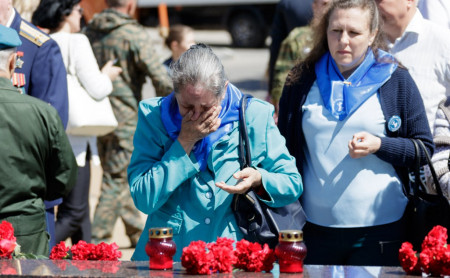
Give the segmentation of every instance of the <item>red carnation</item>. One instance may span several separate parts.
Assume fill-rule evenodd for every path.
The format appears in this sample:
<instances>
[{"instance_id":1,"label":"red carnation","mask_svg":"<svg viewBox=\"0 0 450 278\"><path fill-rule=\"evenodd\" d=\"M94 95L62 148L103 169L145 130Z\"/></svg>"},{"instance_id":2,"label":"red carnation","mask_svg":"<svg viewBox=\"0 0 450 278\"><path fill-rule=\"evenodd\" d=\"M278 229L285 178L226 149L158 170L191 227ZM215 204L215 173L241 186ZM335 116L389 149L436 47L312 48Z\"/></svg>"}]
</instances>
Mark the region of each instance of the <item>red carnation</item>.
<instances>
[{"instance_id":1,"label":"red carnation","mask_svg":"<svg viewBox=\"0 0 450 278\"><path fill-rule=\"evenodd\" d=\"M77 244L73 245L71 249L72 253L72 259L75 260L90 260L95 259L95 244L87 243L86 242L81 240Z\"/></svg>"},{"instance_id":2,"label":"red carnation","mask_svg":"<svg viewBox=\"0 0 450 278\"><path fill-rule=\"evenodd\" d=\"M435 247L444 246L447 242L447 238L448 238L447 234L447 230L444 226L437 225L431 230L425 238L422 244L422 250L429 249L433 250Z\"/></svg>"},{"instance_id":3,"label":"red carnation","mask_svg":"<svg viewBox=\"0 0 450 278\"><path fill-rule=\"evenodd\" d=\"M236 268L242 269L246 271L253 272L259 272L264 271L268 272L272 270L275 259L275 255L273 251L269 248L267 244L265 244L263 249L259 243L253 243L243 239L236 243L236 247L235 254L237 258L237 262L235 265Z\"/></svg>"},{"instance_id":4,"label":"red carnation","mask_svg":"<svg viewBox=\"0 0 450 278\"><path fill-rule=\"evenodd\" d=\"M223 273L228 273L232 272L233 268L233 264L237 261L233 251L233 246L234 240L225 238L218 237L216 242L207 244L207 249L213 254L214 258L214 262L212 266L212 272L214 273L218 272Z\"/></svg>"},{"instance_id":5,"label":"red carnation","mask_svg":"<svg viewBox=\"0 0 450 278\"><path fill-rule=\"evenodd\" d=\"M115 243L109 244L102 242L101 243L95 246L93 254L91 255L92 259L98 260L109 261L117 261L122 255L121 251L118 250L119 246Z\"/></svg>"},{"instance_id":6,"label":"red carnation","mask_svg":"<svg viewBox=\"0 0 450 278\"><path fill-rule=\"evenodd\" d=\"M447 245L445 249L444 253L442 257L443 262L442 275L450 275L450 247L447 243Z\"/></svg>"},{"instance_id":7,"label":"red carnation","mask_svg":"<svg viewBox=\"0 0 450 278\"><path fill-rule=\"evenodd\" d=\"M68 251L69 253L70 248L66 246L64 241L61 241L60 243L56 245L52 248L51 253L49 257L52 260L60 260L68 258L69 254Z\"/></svg>"},{"instance_id":8,"label":"red carnation","mask_svg":"<svg viewBox=\"0 0 450 278\"><path fill-rule=\"evenodd\" d=\"M14 229L12 225L12 224L7 221L2 221L0 224L0 239L5 239L10 240L15 242L16 240L16 238L14 236Z\"/></svg>"},{"instance_id":9,"label":"red carnation","mask_svg":"<svg viewBox=\"0 0 450 278\"><path fill-rule=\"evenodd\" d=\"M183 248L182 256L181 258L182 266L186 268L187 273L192 274L212 274L212 266L214 262L214 255L210 252L206 252L206 243L202 241L194 241L189 244L189 246Z\"/></svg>"},{"instance_id":10,"label":"red carnation","mask_svg":"<svg viewBox=\"0 0 450 278\"><path fill-rule=\"evenodd\" d=\"M10 223L6 221L2 221L0 224L0 258L6 258L10 259L12 258L12 254L14 250L17 245L16 243L16 239L14 236L14 229L11 223Z\"/></svg>"},{"instance_id":11,"label":"red carnation","mask_svg":"<svg viewBox=\"0 0 450 278\"><path fill-rule=\"evenodd\" d=\"M419 274L422 272L432 276L450 275L450 250L447 242L448 236L446 228L438 225L433 228L427 235L422 243L422 250L420 254L418 254L412 249L412 245L407 242L403 243L401 248L399 251L399 258L401 265L407 274Z\"/></svg>"},{"instance_id":12,"label":"red carnation","mask_svg":"<svg viewBox=\"0 0 450 278\"><path fill-rule=\"evenodd\" d=\"M399 251L399 257L400 263L402 267L407 274L412 274L412 275L421 273L420 266L418 263L418 257L416 254L417 252L413 250L413 248L412 244L408 242L404 242L401 247Z\"/></svg>"}]
</instances>

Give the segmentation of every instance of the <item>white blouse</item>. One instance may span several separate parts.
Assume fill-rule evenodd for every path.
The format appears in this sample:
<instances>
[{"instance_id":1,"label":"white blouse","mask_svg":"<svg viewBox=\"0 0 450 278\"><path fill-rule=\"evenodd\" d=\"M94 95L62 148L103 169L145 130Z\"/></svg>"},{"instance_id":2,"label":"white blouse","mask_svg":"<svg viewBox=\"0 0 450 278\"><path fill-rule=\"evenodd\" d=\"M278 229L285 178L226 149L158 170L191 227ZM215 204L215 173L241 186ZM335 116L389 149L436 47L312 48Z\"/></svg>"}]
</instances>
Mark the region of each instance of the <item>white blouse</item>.
<instances>
[{"instance_id":1,"label":"white blouse","mask_svg":"<svg viewBox=\"0 0 450 278\"><path fill-rule=\"evenodd\" d=\"M58 44L61 50L62 55L66 70L68 69L69 59L69 54L71 63L75 65L76 73L81 84L92 97L97 99L101 99L108 96L112 91L113 88L112 83L109 77L101 72L98 65L91 46L87 37L83 34L77 33L58 32L50 35ZM92 163L95 165L99 165L100 161L97 148L96 137L92 136L78 136L68 135L69 140L76 158L78 166L83 167L85 164L87 147L89 144L92 158ZM74 49L77 51L70 51L70 49Z\"/></svg>"}]
</instances>

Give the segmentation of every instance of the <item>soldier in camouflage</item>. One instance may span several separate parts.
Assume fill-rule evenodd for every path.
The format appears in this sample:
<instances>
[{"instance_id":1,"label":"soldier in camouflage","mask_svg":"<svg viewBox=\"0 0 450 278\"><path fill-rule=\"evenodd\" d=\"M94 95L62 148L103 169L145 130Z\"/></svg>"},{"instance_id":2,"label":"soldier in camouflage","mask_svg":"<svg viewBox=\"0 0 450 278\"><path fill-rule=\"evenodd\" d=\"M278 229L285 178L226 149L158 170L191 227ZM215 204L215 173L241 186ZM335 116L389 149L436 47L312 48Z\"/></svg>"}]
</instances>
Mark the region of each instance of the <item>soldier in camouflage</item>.
<instances>
[{"instance_id":1,"label":"soldier in camouflage","mask_svg":"<svg viewBox=\"0 0 450 278\"><path fill-rule=\"evenodd\" d=\"M131 198L127 178L127 169L133 149L133 137L137 123L138 104L142 97L142 89L146 76L150 77L157 95L161 96L169 94L172 90L172 85L166 70L161 63L152 46L150 37L144 28L130 16L134 13L136 6L136 0L106 0L108 8L96 15L86 27L85 32L90 41L99 65L103 65L110 60L118 59L117 65L121 67L123 72L113 83L113 91L109 97L116 117L119 123L118 128L113 132L105 136L98 138L98 149L102 164L103 172L103 178L100 198L95 211L92 229L92 242L110 241L115 222L119 216L125 224L126 234L130 239L132 246L136 245L143 228L143 224L140 215Z\"/></svg>"},{"instance_id":2,"label":"soldier in camouflage","mask_svg":"<svg viewBox=\"0 0 450 278\"><path fill-rule=\"evenodd\" d=\"M287 38L282 41L278 57L275 64L274 71L273 87L271 91L271 101L275 106L277 112L278 103L281 96L285 81L289 71L293 68L297 61L303 60L309 52L312 46L312 31L310 26L295 27L289 34Z\"/></svg>"},{"instance_id":3,"label":"soldier in camouflage","mask_svg":"<svg viewBox=\"0 0 450 278\"><path fill-rule=\"evenodd\" d=\"M278 114L278 105L282 92L286 78L289 72L298 61L302 61L309 53L313 44L312 37L312 31L315 25L319 23L320 19L328 7L331 0L314 0L312 4L313 14L313 19L309 26L298 27L293 29L282 43L280 49L278 57L275 64L272 90L270 91L271 101L275 107L275 113Z\"/></svg>"}]
</instances>

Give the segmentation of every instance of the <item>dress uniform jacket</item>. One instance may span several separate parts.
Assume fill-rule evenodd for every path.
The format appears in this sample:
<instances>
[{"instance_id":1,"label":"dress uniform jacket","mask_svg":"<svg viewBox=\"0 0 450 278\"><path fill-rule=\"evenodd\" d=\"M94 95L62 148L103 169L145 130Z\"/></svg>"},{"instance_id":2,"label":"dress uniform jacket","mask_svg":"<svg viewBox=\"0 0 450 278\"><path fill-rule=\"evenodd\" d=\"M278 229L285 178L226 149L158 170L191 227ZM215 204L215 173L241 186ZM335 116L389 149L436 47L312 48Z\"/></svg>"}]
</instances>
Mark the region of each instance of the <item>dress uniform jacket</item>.
<instances>
[{"instance_id":1,"label":"dress uniform jacket","mask_svg":"<svg viewBox=\"0 0 450 278\"><path fill-rule=\"evenodd\" d=\"M60 50L56 42L32 24L22 19L19 13L16 11L12 22L10 28L15 29L20 36L22 43L16 50L23 52L23 57L20 58L23 62L22 66L15 69L15 73L20 73L25 75L25 93L32 96L40 99L45 102L50 103L58 112L65 128L68 120L68 106L67 83L66 72Z\"/></svg>"},{"instance_id":2,"label":"dress uniform jacket","mask_svg":"<svg viewBox=\"0 0 450 278\"><path fill-rule=\"evenodd\" d=\"M230 185L238 182L231 176L241 168L238 159L239 132L237 120L230 132L214 143L208 157L206 170L201 171L193 153L188 156L179 142L170 138L161 120L160 98L153 98L140 102L139 119L134 139L135 148L128 170L131 194L138 209L148 215L144 231L152 227L172 227L177 250L174 259L179 261L184 247L188 246L191 241L202 240L206 242L216 241L217 237L227 237L239 241L243 236L236 223L231 207L233 195L215 186L216 182L223 181ZM276 207L284 206L298 199L303 190L302 181L295 164L295 160L287 150L284 139L280 134L273 120L273 107L261 100L253 99L246 110L246 116L252 159L252 163L261 174L263 186L269 197L266 202L269 206ZM148 240L148 233L142 233L132 258L136 260L148 260L145 250L145 245Z\"/></svg>"},{"instance_id":3,"label":"dress uniform jacket","mask_svg":"<svg viewBox=\"0 0 450 278\"><path fill-rule=\"evenodd\" d=\"M14 227L16 236L22 252L49 255L44 251L40 251L30 248L30 242L43 241L38 235L46 234L45 210L44 200L52 200L66 195L74 184L77 172L77 165L70 145L61 122L54 108L35 98L19 94L17 90L7 78L0 78L0 137L2 141L0 145L0 220L8 220ZM48 236L45 236L46 242L42 242L48 247Z\"/></svg>"}]
</instances>

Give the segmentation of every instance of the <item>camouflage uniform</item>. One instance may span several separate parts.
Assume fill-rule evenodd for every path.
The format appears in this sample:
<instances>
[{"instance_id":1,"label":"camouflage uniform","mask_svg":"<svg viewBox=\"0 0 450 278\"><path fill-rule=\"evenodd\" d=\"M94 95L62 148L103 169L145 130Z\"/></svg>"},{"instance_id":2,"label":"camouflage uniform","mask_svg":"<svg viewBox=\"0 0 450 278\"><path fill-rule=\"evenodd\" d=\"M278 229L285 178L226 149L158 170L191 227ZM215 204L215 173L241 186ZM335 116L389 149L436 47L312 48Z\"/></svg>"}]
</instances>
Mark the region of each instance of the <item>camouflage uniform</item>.
<instances>
[{"instance_id":1,"label":"camouflage uniform","mask_svg":"<svg viewBox=\"0 0 450 278\"><path fill-rule=\"evenodd\" d=\"M278 104L284 85L286 78L290 70L295 64L297 60L303 60L309 52L312 46L312 32L310 26L304 26L302 27L298 27L292 30L288 36L282 43L278 57L275 65L274 72L273 87L271 91L271 99L274 104Z\"/></svg>"},{"instance_id":2,"label":"camouflage uniform","mask_svg":"<svg viewBox=\"0 0 450 278\"><path fill-rule=\"evenodd\" d=\"M103 66L107 61L117 58L119 59L119 65L123 70L122 74L113 82L113 91L109 97L116 117L119 123L118 128L113 132L105 136L98 138L98 148L103 170L103 179L99 201L94 216L92 231L92 242L106 241L110 239L116 220L120 215L125 225L126 233L130 238L132 245L136 244L143 227L138 210L135 207L130 195L127 179L127 169L133 149L133 137L137 123L138 102L142 99L142 89L146 76L150 77L158 96L167 95L172 91L172 85L166 70L161 63L151 44L151 40L145 29L129 16L112 9L107 9L94 17L85 29L85 33L90 41L99 65Z\"/></svg>"}]
</instances>

